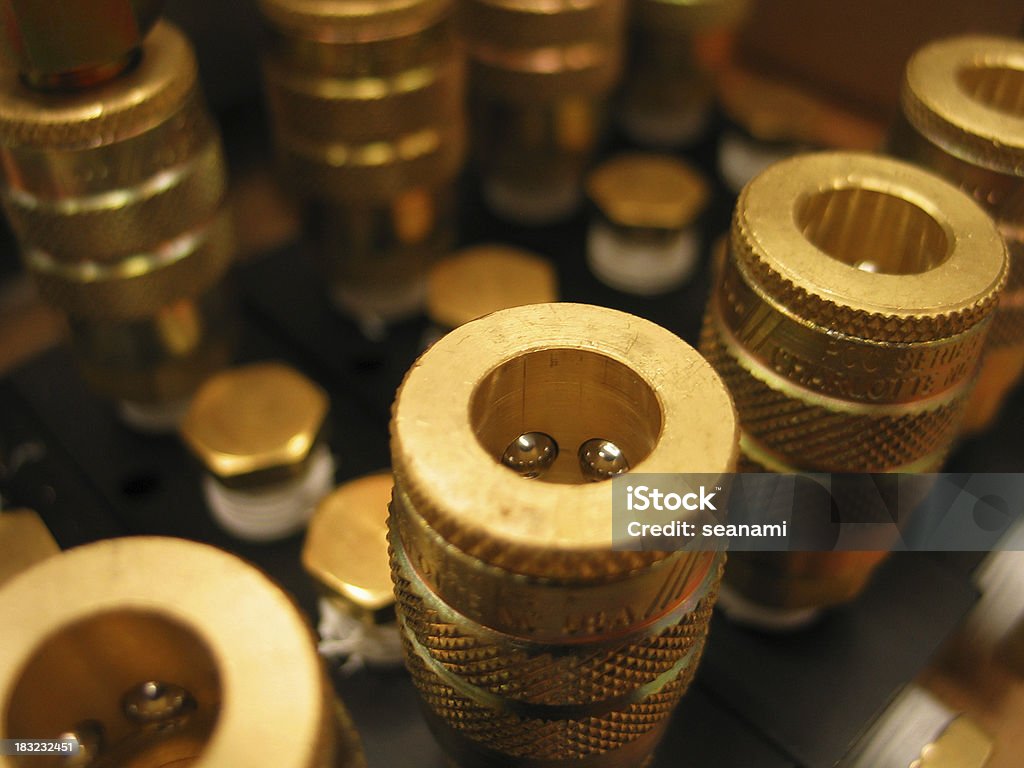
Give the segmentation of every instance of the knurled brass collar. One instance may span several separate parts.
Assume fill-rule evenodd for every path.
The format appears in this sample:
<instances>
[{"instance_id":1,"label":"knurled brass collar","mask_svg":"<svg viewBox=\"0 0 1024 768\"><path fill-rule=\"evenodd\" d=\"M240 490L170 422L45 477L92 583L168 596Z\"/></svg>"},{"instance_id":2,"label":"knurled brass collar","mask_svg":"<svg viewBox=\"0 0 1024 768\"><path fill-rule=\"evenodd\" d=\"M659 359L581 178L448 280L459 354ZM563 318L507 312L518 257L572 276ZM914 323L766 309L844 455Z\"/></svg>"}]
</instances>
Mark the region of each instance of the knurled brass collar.
<instances>
[{"instance_id":1,"label":"knurled brass collar","mask_svg":"<svg viewBox=\"0 0 1024 768\"><path fill-rule=\"evenodd\" d=\"M613 440L628 458L632 472L725 473L733 470L737 456L737 419L727 389L709 364L693 349L670 332L646 320L614 310L587 305L564 303L526 306L499 311L454 329L423 354L407 375L397 395L391 427L396 492L401 491L412 514L420 515L444 540L471 556L519 574L597 579L619 576L663 557L665 553L612 551L611 488L609 482L583 483L555 475L560 471L557 462L543 480L526 479L498 462L504 450L519 435L536 429L557 439L568 473L576 460L577 447L592 437Z\"/></svg>"},{"instance_id":2,"label":"knurled brass collar","mask_svg":"<svg viewBox=\"0 0 1024 768\"><path fill-rule=\"evenodd\" d=\"M204 706L217 711L217 723L194 765L198 768L245 766L249 768L319 768L325 764L333 728L329 691L311 631L291 599L261 572L232 555L206 545L169 538L139 537L109 540L76 548L51 558L21 574L0 590L0 703L0 738L25 737L9 730L14 722L32 722L53 728L51 739L86 716L102 719L120 717L117 699L131 684L162 679L184 686ZM70 658L64 671L52 669L50 682L60 676L62 696L53 696L52 686L39 693L20 685L47 646L59 665L67 655L52 652L57 637L79 652L94 650L95 658ZM132 626L144 626L152 639L155 627L167 628L156 643L124 640ZM121 728L113 719L108 727Z\"/></svg>"},{"instance_id":3,"label":"knurled brass collar","mask_svg":"<svg viewBox=\"0 0 1024 768\"><path fill-rule=\"evenodd\" d=\"M283 31L323 43L355 43L396 38L415 34L422 31L453 10L454 0L259 0L260 8L268 20Z\"/></svg>"},{"instance_id":4,"label":"knurled brass collar","mask_svg":"<svg viewBox=\"0 0 1024 768\"><path fill-rule=\"evenodd\" d=\"M159 22L146 39L138 66L107 84L76 92L40 93L23 84L15 70L0 68L0 89L5 95L0 101L0 144L13 147L31 147L41 149L70 149L94 147L99 143L112 143L138 135L168 118L195 87L197 79L197 65L191 46L179 30L168 22Z\"/></svg>"},{"instance_id":5,"label":"knurled brass collar","mask_svg":"<svg viewBox=\"0 0 1024 768\"><path fill-rule=\"evenodd\" d=\"M930 43L916 52L906 67L901 97L904 115L917 131L949 153L968 161L1013 175L1024 175L1024 42L1017 39L989 36L962 36Z\"/></svg>"},{"instance_id":6,"label":"knurled brass collar","mask_svg":"<svg viewBox=\"0 0 1024 768\"><path fill-rule=\"evenodd\" d=\"M876 155L836 152L801 155L772 165L743 188L735 210L730 243L733 256L751 286L767 300L802 319L851 336L881 342L910 342L944 338L965 331L987 317L1007 278L1006 246L991 220L972 199L948 183L907 163Z\"/></svg>"},{"instance_id":7,"label":"knurled brass collar","mask_svg":"<svg viewBox=\"0 0 1024 768\"><path fill-rule=\"evenodd\" d=\"M238 483L250 478L287 476L289 470L301 466L310 453L322 429L329 407L329 398L321 388L297 371L283 364L270 362L246 365L222 372L210 378L194 396L181 426L182 437L208 470L222 481Z\"/></svg>"},{"instance_id":8,"label":"knurled brass collar","mask_svg":"<svg viewBox=\"0 0 1024 768\"><path fill-rule=\"evenodd\" d=\"M131 53L141 47L144 38L158 18L164 0L93 0L87 3L77 2L52 3L47 0L1 0L0 5L0 51L6 60L33 84L43 87L69 87L92 84L123 69Z\"/></svg>"},{"instance_id":9,"label":"knurled brass collar","mask_svg":"<svg viewBox=\"0 0 1024 768\"><path fill-rule=\"evenodd\" d=\"M708 195L708 187L702 176L683 162L671 156L637 152L621 154L601 164L588 177L586 183L587 194L605 217L613 224L627 228L645 228L665 230L679 230L690 224L705 206Z\"/></svg>"},{"instance_id":10,"label":"knurled brass collar","mask_svg":"<svg viewBox=\"0 0 1024 768\"><path fill-rule=\"evenodd\" d=\"M501 244L485 244L464 249L441 260L432 268L428 277L427 314L433 322L444 328L454 328L482 316L501 309L530 304L553 302L558 300L557 276L553 267L546 259L521 249Z\"/></svg>"},{"instance_id":11,"label":"knurled brass collar","mask_svg":"<svg viewBox=\"0 0 1024 768\"><path fill-rule=\"evenodd\" d=\"M376 618L383 610L393 619L393 612L385 610L394 605L395 600L389 566L387 532L388 505L394 480L389 471L370 475L344 483L321 501L310 523L302 554L303 567L323 588L350 604L355 614Z\"/></svg>"}]
</instances>

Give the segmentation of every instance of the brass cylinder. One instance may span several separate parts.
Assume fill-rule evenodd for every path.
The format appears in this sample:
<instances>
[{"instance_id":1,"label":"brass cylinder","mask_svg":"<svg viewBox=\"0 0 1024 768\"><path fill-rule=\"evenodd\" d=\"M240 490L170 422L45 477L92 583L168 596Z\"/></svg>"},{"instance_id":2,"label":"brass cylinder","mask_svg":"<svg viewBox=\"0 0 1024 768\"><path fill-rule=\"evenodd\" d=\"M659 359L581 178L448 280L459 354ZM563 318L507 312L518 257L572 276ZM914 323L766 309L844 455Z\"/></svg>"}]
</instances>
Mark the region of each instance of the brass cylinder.
<instances>
[{"instance_id":1,"label":"brass cylinder","mask_svg":"<svg viewBox=\"0 0 1024 768\"><path fill-rule=\"evenodd\" d=\"M996 310L978 382L962 426L966 433L980 432L991 424L1008 394L1024 372L1024 41L1000 37L964 36L933 42L918 50L907 64L901 92L901 115L890 137L890 151L937 173L967 192L993 217L1008 246L1010 270L1007 286Z\"/></svg>"},{"instance_id":2,"label":"brass cylinder","mask_svg":"<svg viewBox=\"0 0 1024 768\"><path fill-rule=\"evenodd\" d=\"M6 620L0 624L0 738L53 739L75 735L82 749L73 757L0 757L1 768L88 765L92 768L156 768L169 765L208 768L239 765L272 768L366 768L360 744L342 705L335 699L317 654L314 638L294 603L260 571L231 555L208 546L182 540L142 537L111 540L80 547L46 560L7 583L0 592L0 609Z\"/></svg>"},{"instance_id":3,"label":"brass cylinder","mask_svg":"<svg viewBox=\"0 0 1024 768\"><path fill-rule=\"evenodd\" d=\"M426 274L433 259L448 250L454 237L454 181L464 159L466 138L463 98L464 62L455 38L452 0L429 0L369 5L351 0L310 3L300 0L260 0L270 28L264 58L264 81L277 150L286 180L305 207L310 230L335 303L345 311L364 319L386 321L418 311L424 299Z\"/></svg>"},{"instance_id":4,"label":"brass cylinder","mask_svg":"<svg viewBox=\"0 0 1024 768\"><path fill-rule=\"evenodd\" d=\"M580 204L582 173L597 148L606 122L608 95L620 76L625 21L623 0L590 0L569 4L554 4L538 0L467 0L462 7L463 28L468 48L472 138L476 162L483 179L483 191L488 204L503 217L529 224L539 224L565 217Z\"/></svg>"},{"instance_id":5,"label":"brass cylinder","mask_svg":"<svg viewBox=\"0 0 1024 768\"><path fill-rule=\"evenodd\" d=\"M159 23L144 41L136 64L104 83L77 91L39 92L26 86L15 70L0 71L0 168L5 182L0 198L21 246L23 258L45 300L67 313L75 352L87 380L101 393L133 406L170 407L184 402L197 385L229 357L231 312L221 284L233 256L231 223L224 205L226 177L219 137L200 97L195 56L182 34L169 24Z\"/></svg>"},{"instance_id":6,"label":"brass cylinder","mask_svg":"<svg viewBox=\"0 0 1024 768\"><path fill-rule=\"evenodd\" d=\"M702 331L701 350L728 384L741 418L741 468L754 471L891 472L937 472L957 432L975 376L990 320L1007 272L1005 246L989 218L970 198L949 184L904 162L859 153L818 153L776 163L748 184L737 202L727 247L718 253L717 272ZM756 604L791 610L815 608L853 598L880 557L875 553L738 554L726 578L732 588Z\"/></svg>"},{"instance_id":7,"label":"brass cylinder","mask_svg":"<svg viewBox=\"0 0 1024 768\"><path fill-rule=\"evenodd\" d=\"M701 138L709 128L714 102L713 64L728 57L734 30L746 12L748 0L699 0L695 2L679 2L675 0L635 0L630 5L629 44L628 58L617 106L619 122L633 141L645 146L670 147L691 144Z\"/></svg>"},{"instance_id":8,"label":"brass cylinder","mask_svg":"<svg viewBox=\"0 0 1024 768\"><path fill-rule=\"evenodd\" d=\"M672 709L691 681L701 654L724 557L723 553L612 551L611 490L607 482L587 482L588 468L576 449L597 436L615 444L635 472L727 472L733 470L736 453L736 419L727 392L709 365L675 335L647 321L609 309L573 304L542 304L503 310L458 327L431 347L410 371L398 393L392 424L392 454L395 482L389 522L393 572L407 661L435 734L459 766L523 765L639 766L649 759ZM537 480L503 465L504 453L520 436L540 433L562 448Z\"/></svg>"}]
</instances>

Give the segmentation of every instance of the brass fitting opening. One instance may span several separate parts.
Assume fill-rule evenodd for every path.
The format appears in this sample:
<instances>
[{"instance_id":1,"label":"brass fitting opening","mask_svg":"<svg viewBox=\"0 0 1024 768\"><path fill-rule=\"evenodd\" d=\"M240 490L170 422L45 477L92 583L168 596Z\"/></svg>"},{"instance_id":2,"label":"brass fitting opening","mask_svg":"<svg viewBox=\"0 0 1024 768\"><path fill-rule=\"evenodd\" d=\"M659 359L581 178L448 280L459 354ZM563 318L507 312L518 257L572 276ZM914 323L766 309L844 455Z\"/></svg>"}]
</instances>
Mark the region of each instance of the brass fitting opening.
<instances>
[{"instance_id":1,"label":"brass fitting opening","mask_svg":"<svg viewBox=\"0 0 1024 768\"><path fill-rule=\"evenodd\" d=\"M127 765L133 768L159 768L166 765L191 766L198 760L218 719L222 694L220 678L212 652L194 631L154 611L127 609L98 614L64 627L41 642L25 666L9 698L5 727L8 733L50 738L87 729L97 734L104 746L94 761L74 762L83 765ZM146 696L151 706L144 716L131 708L133 696ZM183 691L178 697L166 694Z\"/></svg>"},{"instance_id":2,"label":"brass fitting opening","mask_svg":"<svg viewBox=\"0 0 1024 768\"><path fill-rule=\"evenodd\" d=\"M824 190L799 199L795 208L796 223L806 239L829 256L862 271L901 275L925 273L943 263L950 256L949 240L942 224L924 210L905 198L866 188L839 188Z\"/></svg>"},{"instance_id":3,"label":"brass fitting opening","mask_svg":"<svg viewBox=\"0 0 1024 768\"><path fill-rule=\"evenodd\" d=\"M486 451L499 460L509 444L521 435L537 431L550 436L560 448L558 457L540 479L560 483L580 483L588 480L581 470L577 455L580 446L595 438L606 440L618 447L631 467L647 457L656 445L662 427L662 412L656 395L649 385L625 365L605 355L583 349L551 348L527 352L502 363L482 378L473 392L470 405L470 419L477 438Z\"/></svg>"},{"instance_id":4,"label":"brass fitting opening","mask_svg":"<svg viewBox=\"0 0 1024 768\"><path fill-rule=\"evenodd\" d=\"M1017 66L978 64L963 67L956 74L958 86L969 96L988 107L1016 117L1024 117L1024 61L1016 62Z\"/></svg>"}]
</instances>

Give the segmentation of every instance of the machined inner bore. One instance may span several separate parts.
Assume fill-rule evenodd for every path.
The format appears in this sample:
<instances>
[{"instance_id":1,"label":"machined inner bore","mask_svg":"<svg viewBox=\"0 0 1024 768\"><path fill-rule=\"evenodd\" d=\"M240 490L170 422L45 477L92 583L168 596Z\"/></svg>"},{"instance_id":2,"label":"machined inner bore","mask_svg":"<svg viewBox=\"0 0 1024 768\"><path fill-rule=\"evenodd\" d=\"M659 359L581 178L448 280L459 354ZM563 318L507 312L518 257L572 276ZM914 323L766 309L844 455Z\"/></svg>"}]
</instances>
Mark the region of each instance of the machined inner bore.
<instances>
[{"instance_id":1,"label":"machined inner bore","mask_svg":"<svg viewBox=\"0 0 1024 768\"><path fill-rule=\"evenodd\" d=\"M553 438L560 448L558 457L541 480L569 484L586 482L576 453L583 443L596 437L610 441L620 449L632 468L650 454L661 432L662 412L657 396L648 384L625 365L605 355L582 349L556 348L528 352L503 363L483 377L473 392L470 404L470 420L475 435L486 451L499 461L509 443L525 433L541 432Z\"/></svg>"},{"instance_id":2,"label":"machined inner bore","mask_svg":"<svg viewBox=\"0 0 1024 768\"><path fill-rule=\"evenodd\" d=\"M847 187L823 190L802 198L797 203L794 214L796 223L803 234L812 244L831 257L863 271L903 275L927 272L943 263L951 254L949 239L942 225L931 215L913 203L900 197L871 189Z\"/></svg>"},{"instance_id":3,"label":"machined inner bore","mask_svg":"<svg viewBox=\"0 0 1024 768\"><path fill-rule=\"evenodd\" d=\"M957 83L968 96L990 108L1018 118L1024 117L1024 60L1016 67L1004 65L978 64L963 67L957 71Z\"/></svg>"},{"instance_id":4,"label":"machined inner bore","mask_svg":"<svg viewBox=\"0 0 1024 768\"><path fill-rule=\"evenodd\" d=\"M93 616L62 629L41 642L20 674L6 706L5 732L24 738L53 739L83 730L98 730L101 744L90 761L84 755L68 758L14 757L15 764L43 768L50 765L102 768L183 768L197 764L217 720L223 690L213 654L195 632L155 612L120 610ZM126 695L147 688L152 680L187 690L190 706L144 723L125 712Z\"/></svg>"}]
</instances>

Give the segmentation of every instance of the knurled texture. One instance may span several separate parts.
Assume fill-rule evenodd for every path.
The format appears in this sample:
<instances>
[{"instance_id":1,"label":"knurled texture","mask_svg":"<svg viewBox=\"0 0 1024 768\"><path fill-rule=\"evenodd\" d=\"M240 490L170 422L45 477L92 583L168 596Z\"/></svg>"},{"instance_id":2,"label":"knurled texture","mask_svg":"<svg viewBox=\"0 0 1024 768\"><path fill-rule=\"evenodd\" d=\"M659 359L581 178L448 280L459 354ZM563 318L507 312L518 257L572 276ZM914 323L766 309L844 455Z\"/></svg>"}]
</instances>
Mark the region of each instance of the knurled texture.
<instances>
[{"instance_id":1,"label":"knurled texture","mask_svg":"<svg viewBox=\"0 0 1024 768\"><path fill-rule=\"evenodd\" d=\"M211 136L199 152L179 166L167 168L133 188L112 189L99 195L62 197L58 199L45 199L24 194L4 194L4 205L12 227L26 248L43 250L60 263L110 263L158 248L160 244L211 218L222 204L226 189L226 173L219 143Z\"/></svg>"},{"instance_id":2,"label":"knurled texture","mask_svg":"<svg viewBox=\"0 0 1024 768\"><path fill-rule=\"evenodd\" d=\"M81 317L128 319L146 317L160 307L179 299L198 296L208 289L225 274L231 263L234 252L234 239L231 219L226 210L221 210L211 219L183 235L187 239L176 244L183 250L177 257L140 270L139 274L130 273L90 275L86 272L69 273L58 268L51 270L49 260L38 254L26 254L26 263L35 278L41 297L67 313ZM137 257L144 260L158 258L158 254L152 253Z\"/></svg>"},{"instance_id":3,"label":"knurled texture","mask_svg":"<svg viewBox=\"0 0 1024 768\"><path fill-rule=\"evenodd\" d=\"M614 646L582 647L579 652L553 654L542 645L534 649L526 645L495 641L474 633L469 622L462 626L446 622L422 602L400 570L395 571L396 596L405 624L425 650L448 670L475 686L518 701L534 704L586 704L623 695L667 672L685 655L704 641L717 588L680 621L657 634L636 639L635 635Z\"/></svg>"},{"instance_id":4,"label":"knurled texture","mask_svg":"<svg viewBox=\"0 0 1024 768\"><path fill-rule=\"evenodd\" d=\"M795 315L805 320L839 333L879 342L913 343L949 337L967 330L988 317L1006 279L1005 271L998 286L974 304L962 310L927 315L922 313L904 316L890 315L864 311L831 301L826 295L809 292L780 274L762 257L755 236L741 213L746 209L745 190L737 203L730 242L731 258L735 259L749 282L759 287Z\"/></svg>"},{"instance_id":5,"label":"knurled texture","mask_svg":"<svg viewBox=\"0 0 1024 768\"><path fill-rule=\"evenodd\" d=\"M31 146L43 149L69 149L93 147L99 142L114 142L133 136L160 122L176 111L196 85L198 70L190 45L179 30L161 21L146 38L139 65L132 71L106 84L81 93L61 94L37 94L21 83L17 71L0 69L0 89L6 94L16 94L16 99L7 98L0 102L0 144L8 146Z\"/></svg>"},{"instance_id":6,"label":"knurled texture","mask_svg":"<svg viewBox=\"0 0 1024 768\"><path fill-rule=\"evenodd\" d=\"M945 454L955 436L967 401L962 395L928 410L914 409L905 414L860 412L852 413L801 400L798 394L779 391L755 376L727 349L717 329L713 309L709 307L705 315L699 349L727 384L740 417L742 430L788 465L803 470L870 472L886 471L909 464L934 454Z\"/></svg>"}]
</instances>

